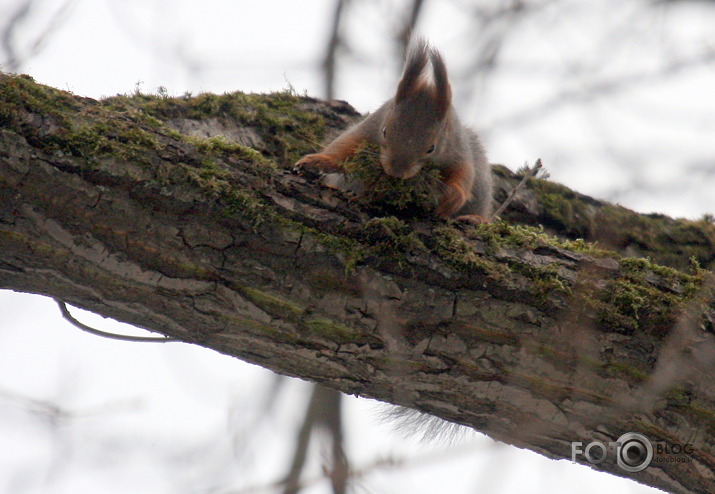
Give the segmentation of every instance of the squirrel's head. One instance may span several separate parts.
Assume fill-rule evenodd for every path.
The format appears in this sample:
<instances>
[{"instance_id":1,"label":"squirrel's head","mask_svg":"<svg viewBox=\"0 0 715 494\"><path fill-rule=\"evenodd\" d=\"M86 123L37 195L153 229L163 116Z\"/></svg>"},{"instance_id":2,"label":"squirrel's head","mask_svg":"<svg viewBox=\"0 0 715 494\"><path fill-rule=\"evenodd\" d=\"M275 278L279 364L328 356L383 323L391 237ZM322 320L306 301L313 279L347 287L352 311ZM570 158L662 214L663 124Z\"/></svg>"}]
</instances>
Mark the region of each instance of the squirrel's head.
<instances>
[{"instance_id":1,"label":"squirrel's head","mask_svg":"<svg viewBox=\"0 0 715 494\"><path fill-rule=\"evenodd\" d=\"M424 163L433 156L441 153L441 142L451 105L451 91L443 58L439 52L431 48L422 40L418 40L409 50L403 74L392 104L387 113L380 134L380 161L386 173L395 177L407 179L417 174ZM429 63L432 69L431 74L426 70Z\"/></svg>"}]
</instances>

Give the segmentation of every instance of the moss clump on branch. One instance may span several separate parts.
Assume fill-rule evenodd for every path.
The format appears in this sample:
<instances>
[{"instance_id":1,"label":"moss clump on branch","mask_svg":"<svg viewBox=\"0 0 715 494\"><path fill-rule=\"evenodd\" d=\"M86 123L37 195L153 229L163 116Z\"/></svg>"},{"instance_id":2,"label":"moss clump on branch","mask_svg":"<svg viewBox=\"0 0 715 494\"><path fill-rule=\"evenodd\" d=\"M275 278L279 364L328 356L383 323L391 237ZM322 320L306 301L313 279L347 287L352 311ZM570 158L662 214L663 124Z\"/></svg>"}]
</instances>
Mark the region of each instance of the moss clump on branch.
<instances>
[{"instance_id":1,"label":"moss clump on branch","mask_svg":"<svg viewBox=\"0 0 715 494\"><path fill-rule=\"evenodd\" d=\"M564 236L572 238L591 238L594 227L592 207L584 200L584 196L580 195L560 184L540 179L530 179L529 183L535 192L542 211L542 219L544 226L553 228Z\"/></svg>"},{"instance_id":2,"label":"moss clump on branch","mask_svg":"<svg viewBox=\"0 0 715 494\"><path fill-rule=\"evenodd\" d=\"M658 263L663 265L687 269L691 258L695 258L702 266L709 266L715 258L715 224L706 218L699 220L674 219L658 214L640 215L619 206L609 204L602 207L595 218L601 229L600 236L608 239L615 249L628 245L633 255L646 255Z\"/></svg>"},{"instance_id":3,"label":"moss clump on branch","mask_svg":"<svg viewBox=\"0 0 715 494\"><path fill-rule=\"evenodd\" d=\"M658 265L647 259L633 258L621 258L619 262L619 275L602 286L600 290L590 292L584 289L579 291L579 295L585 304L595 310L599 327L629 334L643 329L657 338L666 336L700 290L708 290L705 283L707 273L695 265L693 274Z\"/></svg>"},{"instance_id":4,"label":"moss clump on branch","mask_svg":"<svg viewBox=\"0 0 715 494\"><path fill-rule=\"evenodd\" d=\"M265 156L255 149L230 140L223 136L219 135L205 138L189 137L185 137L186 141L195 146L196 149L214 158L220 159L224 161L234 158L251 163L257 172L269 177L279 169L274 161L265 157Z\"/></svg>"},{"instance_id":5,"label":"moss clump on branch","mask_svg":"<svg viewBox=\"0 0 715 494\"><path fill-rule=\"evenodd\" d=\"M715 224L711 218L705 217L699 220L674 219L660 214L639 214L620 206L598 201L573 191L562 185L541 179L530 179L529 185L538 204L538 222L562 236L573 239L581 238L592 241L597 241L611 249L632 256L647 256L656 263L684 270L688 270L690 259L695 258L702 266L711 266L715 261ZM497 172L503 174L504 170L496 168Z\"/></svg>"},{"instance_id":6,"label":"moss clump on branch","mask_svg":"<svg viewBox=\"0 0 715 494\"><path fill-rule=\"evenodd\" d=\"M433 217L438 197L437 192L440 186L440 173L438 168L434 163L428 162L415 177L407 180L393 177L385 173L379 162L379 146L372 144L366 144L355 153L354 157L344 164L349 180L348 188L353 187L357 188L356 200L376 216L398 215L404 218L429 218Z\"/></svg>"},{"instance_id":7,"label":"moss clump on branch","mask_svg":"<svg viewBox=\"0 0 715 494\"><path fill-rule=\"evenodd\" d=\"M324 118L320 115L307 111L302 107L311 99L297 96L291 90L267 94L251 94L235 92L218 95L204 93L194 97L189 94L179 97L168 97L164 95L149 95L138 93L131 96L117 96L103 100L101 105L116 111L125 111L129 108L134 108L160 120L184 119L200 121L214 118L232 127L244 127L253 129L265 142L267 146L263 152L264 156L273 160L283 167L289 167L301 156L309 152L325 138L326 127Z\"/></svg>"},{"instance_id":8,"label":"moss clump on branch","mask_svg":"<svg viewBox=\"0 0 715 494\"><path fill-rule=\"evenodd\" d=\"M150 165L148 150L155 151L161 147L156 137L157 128L162 126L154 119L150 119L136 111L121 114L103 109L87 98L77 98L67 92L37 84L30 77L2 75L0 82L0 99L3 103L0 118L3 126L12 128L25 137L32 145L49 152L57 152L86 159L88 163L94 164L103 159L125 160L135 164Z\"/></svg>"}]
</instances>

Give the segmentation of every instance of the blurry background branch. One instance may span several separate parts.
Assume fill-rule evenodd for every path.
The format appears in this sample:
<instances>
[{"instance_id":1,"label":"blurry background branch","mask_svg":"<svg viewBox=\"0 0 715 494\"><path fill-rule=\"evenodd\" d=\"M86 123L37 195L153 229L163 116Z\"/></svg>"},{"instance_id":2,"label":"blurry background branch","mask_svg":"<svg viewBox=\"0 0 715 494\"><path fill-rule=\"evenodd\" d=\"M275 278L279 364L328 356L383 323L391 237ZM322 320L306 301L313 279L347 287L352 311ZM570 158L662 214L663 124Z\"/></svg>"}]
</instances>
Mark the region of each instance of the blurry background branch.
<instances>
[{"instance_id":1,"label":"blurry background branch","mask_svg":"<svg viewBox=\"0 0 715 494\"><path fill-rule=\"evenodd\" d=\"M33 11L43 10L44 4L50 4L45 0L23 0L14 4L9 4L5 7L11 11L3 24L0 24L0 45L3 55L0 63L7 72L18 72L24 64L42 51L57 30L61 27L75 0L65 0L34 34L30 39L21 41L18 30L25 26Z\"/></svg>"},{"instance_id":2,"label":"blurry background branch","mask_svg":"<svg viewBox=\"0 0 715 494\"><path fill-rule=\"evenodd\" d=\"M397 32L396 40L400 48L398 52L399 56L399 60L404 60L410 40L415 32L416 27L425 4L425 0L412 0L411 4L405 16L405 20L402 22L403 26L402 29Z\"/></svg>"},{"instance_id":3,"label":"blurry background branch","mask_svg":"<svg viewBox=\"0 0 715 494\"><path fill-rule=\"evenodd\" d=\"M332 20L330 34L327 46L325 58L323 64L324 79L325 83L324 95L326 99L331 100L335 98L335 91L336 65L340 49L348 49L342 40L341 23L345 6L348 0L337 0L335 3L335 8Z\"/></svg>"}]
</instances>

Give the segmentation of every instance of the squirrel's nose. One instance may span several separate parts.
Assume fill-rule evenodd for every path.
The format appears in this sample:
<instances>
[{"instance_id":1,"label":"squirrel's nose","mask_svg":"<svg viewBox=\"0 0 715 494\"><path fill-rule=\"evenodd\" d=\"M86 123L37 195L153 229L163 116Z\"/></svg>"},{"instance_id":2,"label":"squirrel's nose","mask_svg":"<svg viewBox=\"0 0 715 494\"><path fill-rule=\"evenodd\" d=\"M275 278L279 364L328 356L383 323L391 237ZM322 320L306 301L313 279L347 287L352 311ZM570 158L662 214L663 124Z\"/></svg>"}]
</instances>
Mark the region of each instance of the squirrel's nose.
<instances>
[{"instance_id":1,"label":"squirrel's nose","mask_svg":"<svg viewBox=\"0 0 715 494\"><path fill-rule=\"evenodd\" d=\"M384 170L390 176L402 179L408 179L414 177L418 173L420 166L404 166L395 167L393 163L386 163L382 165Z\"/></svg>"}]
</instances>

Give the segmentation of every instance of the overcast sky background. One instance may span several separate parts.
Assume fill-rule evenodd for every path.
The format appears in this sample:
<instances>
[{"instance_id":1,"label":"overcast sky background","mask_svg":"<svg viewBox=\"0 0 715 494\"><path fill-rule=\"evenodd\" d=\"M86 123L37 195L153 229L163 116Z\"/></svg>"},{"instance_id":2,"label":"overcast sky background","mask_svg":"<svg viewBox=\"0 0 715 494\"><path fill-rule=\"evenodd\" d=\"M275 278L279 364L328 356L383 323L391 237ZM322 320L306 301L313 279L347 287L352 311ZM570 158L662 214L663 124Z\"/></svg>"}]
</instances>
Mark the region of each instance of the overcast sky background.
<instances>
[{"instance_id":1,"label":"overcast sky background","mask_svg":"<svg viewBox=\"0 0 715 494\"><path fill-rule=\"evenodd\" d=\"M715 10L700 1L643 15L644 0L565 1L518 26L503 50L503 65L485 82L467 78L474 48L494 25L478 26L463 10L475 2L455 1L431 2L418 29L445 53L461 115L482 133L491 159L513 169L542 157L553 179L588 194L619 202L635 210L695 218L715 211L715 93L714 63L691 65L656 78L664 59L679 62L704 49L715 49ZM296 429L304 413L306 383L292 380L279 396L275 413L263 415L256 405L275 379L271 373L205 349L183 344L152 345L116 342L84 334L62 320L53 301L35 296L0 291L0 491L11 493L230 493L276 481L287 471ZM319 64L325 48L333 2L328 0L291 1L79 0L72 2L37 53L32 55L34 41L67 2L44 0L15 33L16 46L27 58L20 68L39 82L94 98L135 91L155 92L162 85L172 94L235 91L265 92L290 87L301 93L321 96ZM462 445L424 444L401 438L376 419L371 401L347 398L348 454L358 469L393 457L398 465L375 468L355 482L355 493L440 493L448 479L451 493L649 493L658 491L563 461L556 462L472 435ZM356 1L355 14L346 27L353 52L342 64L337 93L361 111L370 111L391 95L400 68L388 43L401 2ZM130 332L134 329L74 310L86 321L109 331ZM15 9L15 0L0 0L0 23ZM614 90L608 85L626 77L639 82ZM324 481L304 492L329 493ZM312 475L321 473L318 447ZM535 111L543 101L551 101L548 110Z\"/></svg>"}]
</instances>

